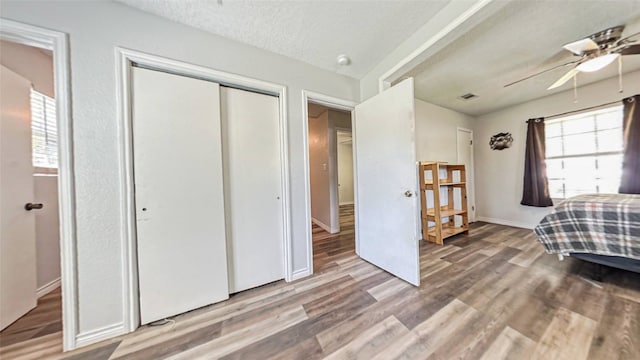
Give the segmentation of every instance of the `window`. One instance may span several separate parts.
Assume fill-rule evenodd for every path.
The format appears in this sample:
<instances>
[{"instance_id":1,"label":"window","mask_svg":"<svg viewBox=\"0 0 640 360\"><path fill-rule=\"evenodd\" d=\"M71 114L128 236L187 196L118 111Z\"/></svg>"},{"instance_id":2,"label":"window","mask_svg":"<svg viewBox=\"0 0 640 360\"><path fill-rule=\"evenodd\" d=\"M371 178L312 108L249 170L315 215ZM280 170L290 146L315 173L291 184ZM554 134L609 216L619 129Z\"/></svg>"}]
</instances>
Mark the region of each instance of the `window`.
<instances>
[{"instance_id":1,"label":"window","mask_svg":"<svg viewBox=\"0 0 640 360\"><path fill-rule=\"evenodd\" d=\"M616 106L565 117L545 122L546 144L546 164L549 181L550 194L552 198L564 198L587 193L617 193L621 177L623 141L622 124L623 113L622 106Z\"/></svg>"},{"instance_id":2,"label":"window","mask_svg":"<svg viewBox=\"0 0 640 360\"><path fill-rule=\"evenodd\" d=\"M56 107L55 100L31 88L31 116L32 138L32 153L33 165L37 172L45 171L58 168L57 130L56 117Z\"/></svg>"}]
</instances>

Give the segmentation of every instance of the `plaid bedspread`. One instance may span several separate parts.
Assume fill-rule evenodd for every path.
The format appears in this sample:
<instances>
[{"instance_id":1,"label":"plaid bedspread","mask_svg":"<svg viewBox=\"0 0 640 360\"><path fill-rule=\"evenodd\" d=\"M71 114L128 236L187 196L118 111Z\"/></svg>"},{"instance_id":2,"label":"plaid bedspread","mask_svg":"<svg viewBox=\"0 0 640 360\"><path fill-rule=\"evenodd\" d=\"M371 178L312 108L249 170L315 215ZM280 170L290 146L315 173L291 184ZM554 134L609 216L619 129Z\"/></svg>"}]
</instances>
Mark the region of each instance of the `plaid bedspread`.
<instances>
[{"instance_id":1,"label":"plaid bedspread","mask_svg":"<svg viewBox=\"0 0 640 360\"><path fill-rule=\"evenodd\" d=\"M552 213L546 216L534 230L538 238L544 246L547 252L566 255L570 253L587 253L631 258L640 260L640 195L618 194L595 194L577 196L564 201L557 206Z\"/></svg>"}]
</instances>

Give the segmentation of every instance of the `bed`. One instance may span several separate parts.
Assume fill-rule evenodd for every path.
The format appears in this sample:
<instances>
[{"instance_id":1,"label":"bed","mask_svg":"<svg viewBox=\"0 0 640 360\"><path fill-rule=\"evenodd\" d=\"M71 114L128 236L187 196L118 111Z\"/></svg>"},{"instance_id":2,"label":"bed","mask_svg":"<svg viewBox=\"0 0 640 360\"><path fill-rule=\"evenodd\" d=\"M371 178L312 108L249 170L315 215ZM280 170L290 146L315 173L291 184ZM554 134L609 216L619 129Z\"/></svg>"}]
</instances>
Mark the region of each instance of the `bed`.
<instances>
[{"instance_id":1,"label":"bed","mask_svg":"<svg viewBox=\"0 0 640 360\"><path fill-rule=\"evenodd\" d=\"M622 194L590 194L573 197L562 202L551 213L544 217L540 223L534 230L538 238L548 253L574 257L599 264L623 269L640 273L640 195Z\"/></svg>"}]
</instances>

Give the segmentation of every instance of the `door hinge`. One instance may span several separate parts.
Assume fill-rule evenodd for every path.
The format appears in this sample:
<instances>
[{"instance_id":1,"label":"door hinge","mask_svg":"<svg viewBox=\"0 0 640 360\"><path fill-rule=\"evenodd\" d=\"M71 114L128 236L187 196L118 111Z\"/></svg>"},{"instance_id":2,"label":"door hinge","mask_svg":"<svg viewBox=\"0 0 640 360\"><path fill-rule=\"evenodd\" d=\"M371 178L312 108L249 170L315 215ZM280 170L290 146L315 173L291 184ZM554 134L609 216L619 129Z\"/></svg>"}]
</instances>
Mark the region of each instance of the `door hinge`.
<instances>
[{"instance_id":1,"label":"door hinge","mask_svg":"<svg viewBox=\"0 0 640 360\"><path fill-rule=\"evenodd\" d=\"M471 141L470 139L470 145L474 144L473 143L472 139Z\"/></svg>"}]
</instances>

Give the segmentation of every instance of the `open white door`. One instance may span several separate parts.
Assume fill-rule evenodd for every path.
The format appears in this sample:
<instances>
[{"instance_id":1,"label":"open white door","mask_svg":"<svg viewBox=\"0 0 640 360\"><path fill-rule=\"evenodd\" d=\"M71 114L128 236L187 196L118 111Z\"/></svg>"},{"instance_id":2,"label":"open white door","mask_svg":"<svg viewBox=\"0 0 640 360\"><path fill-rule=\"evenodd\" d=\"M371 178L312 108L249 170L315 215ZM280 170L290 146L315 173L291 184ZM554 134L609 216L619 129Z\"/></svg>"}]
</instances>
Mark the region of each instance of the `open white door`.
<instances>
[{"instance_id":1,"label":"open white door","mask_svg":"<svg viewBox=\"0 0 640 360\"><path fill-rule=\"evenodd\" d=\"M354 146L356 154L357 192L358 255L369 262L416 286L420 285L419 246L416 236L418 203L415 194L417 190L417 173L415 139L414 88L413 79L408 79L355 107Z\"/></svg>"},{"instance_id":2,"label":"open white door","mask_svg":"<svg viewBox=\"0 0 640 360\"><path fill-rule=\"evenodd\" d=\"M36 253L35 230L35 214L25 209L25 204L33 201L34 197L32 156L31 145L30 91L31 85L29 81L5 67L0 65L0 197L0 331L35 307L37 303L36 286Z\"/></svg>"},{"instance_id":3,"label":"open white door","mask_svg":"<svg viewBox=\"0 0 640 360\"><path fill-rule=\"evenodd\" d=\"M141 324L144 324L202 307L228 298L227 262L223 189L219 84L161 72L134 67L132 96L135 188L140 307Z\"/></svg>"}]
</instances>

